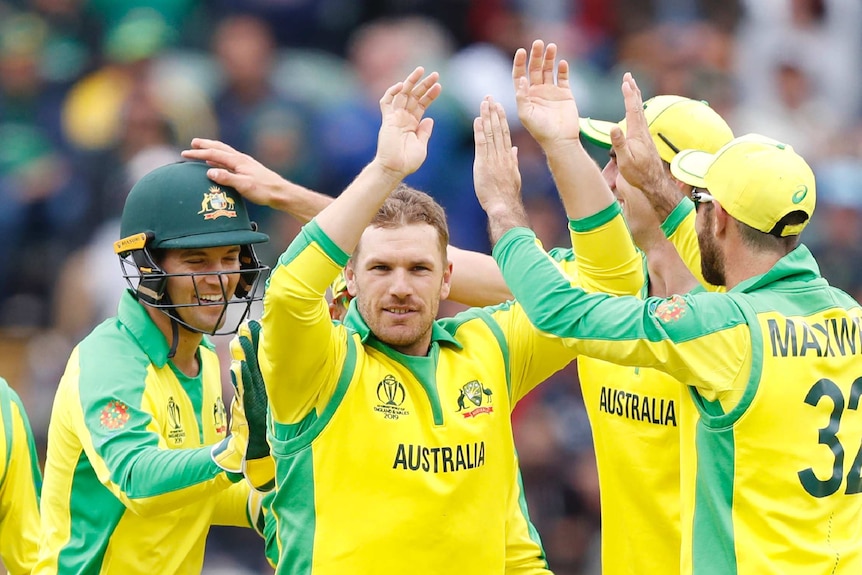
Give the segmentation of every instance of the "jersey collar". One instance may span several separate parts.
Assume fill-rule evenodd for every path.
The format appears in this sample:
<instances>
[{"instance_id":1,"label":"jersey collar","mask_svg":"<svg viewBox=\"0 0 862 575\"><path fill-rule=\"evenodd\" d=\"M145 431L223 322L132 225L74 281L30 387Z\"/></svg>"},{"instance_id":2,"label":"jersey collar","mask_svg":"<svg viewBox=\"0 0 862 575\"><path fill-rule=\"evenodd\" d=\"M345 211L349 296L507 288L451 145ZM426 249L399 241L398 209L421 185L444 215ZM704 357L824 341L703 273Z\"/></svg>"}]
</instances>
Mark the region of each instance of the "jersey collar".
<instances>
[{"instance_id":1,"label":"jersey collar","mask_svg":"<svg viewBox=\"0 0 862 575\"><path fill-rule=\"evenodd\" d=\"M130 290L126 290L120 299L117 316L119 321L132 335L153 364L160 369L168 362L169 343L150 317L144 305L137 300ZM214 344L204 335L201 345L211 350L215 349Z\"/></svg>"},{"instance_id":2,"label":"jersey collar","mask_svg":"<svg viewBox=\"0 0 862 575\"><path fill-rule=\"evenodd\" d=\"M342 324L359 334L363 344L367 343L368 339L375 336L374 335L362 317L358 310L358 306L352 301ZM463 347L456 338L441 326L437 320L432 324L431 343L437 342L439 344L445 343L450 344L459 349Z\"/></svg>"}]
</instances>

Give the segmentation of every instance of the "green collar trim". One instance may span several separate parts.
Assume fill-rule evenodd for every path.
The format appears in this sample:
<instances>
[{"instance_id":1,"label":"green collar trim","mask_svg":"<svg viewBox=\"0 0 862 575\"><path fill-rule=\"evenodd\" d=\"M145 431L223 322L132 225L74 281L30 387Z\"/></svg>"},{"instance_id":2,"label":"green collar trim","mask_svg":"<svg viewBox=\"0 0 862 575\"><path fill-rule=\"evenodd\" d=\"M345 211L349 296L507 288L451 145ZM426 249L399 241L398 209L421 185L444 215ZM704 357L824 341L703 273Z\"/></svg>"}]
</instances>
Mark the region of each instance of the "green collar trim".
<instances>
[{"instance_id":1,"label":"green collar trim","mask_svg":"<svg viewBox=\"0 0 862 575\"><path fill-rule=\"evenodd\" d=\"M379 342L370 329L364 319L361 315L355 302L352 302L345 317L343 323L346 327L356 332L360 337L363 344L367 344L370 337ZM453 335L441 326L439 322L435 321L432 326L431 343L445 343L450 344L459 349L463 347ZM384 343L380 342L380 345L387 347Z\"/></svg>"},{"instance_id":2,"label":"green collar trim","mask_svg":"<svg viewBox=\"0 0 862 575\"><path fill-rule=\"evenodd\" d=\"M159 368L163 367L167 363L170 344L150 317L145 306L136 299L130 290L126 290L119 302L117 317L119 321L132 335L147 355L152 363ZM201 345L215 352L215 345L204 335Z\"/></svg>"}]
</instances>

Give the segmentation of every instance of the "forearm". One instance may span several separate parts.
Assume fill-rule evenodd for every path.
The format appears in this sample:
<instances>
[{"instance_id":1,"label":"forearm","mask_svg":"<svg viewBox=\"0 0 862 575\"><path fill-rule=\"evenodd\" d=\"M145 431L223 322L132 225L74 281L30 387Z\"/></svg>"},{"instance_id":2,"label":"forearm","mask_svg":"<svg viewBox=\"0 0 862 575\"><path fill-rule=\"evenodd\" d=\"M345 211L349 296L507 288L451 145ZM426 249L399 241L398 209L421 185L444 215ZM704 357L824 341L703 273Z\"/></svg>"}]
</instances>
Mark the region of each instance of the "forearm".
<instances>
[{"instance_id":1,"label":"forearm","mask_svg":"<svg viewBox=\"0 0 862 575\"><path fill-rule=\"evenodd\" d=\"M678 205L685 197L683 193L673 182L670 178L666 177L655 178L648 184L643 185L642 191L652 207L659 221L665 221Z\"/></svg>"},{"instance_id":2,"label":"forearm","mask_svg":"<svg viewBox=\"0 0 862 575\"><path fill-rule=\"evenodd\" d=\"M404 175L387 169L375 160L366 166L346 189L315 218L320 228L340 249L347 253L352 253L358 243L363 232L388 196L400 183Z\"/></svg>"},{"instance_id":3,"label":"forearm","mask_svg":"<svg viewBox=\"0 0 862 575\"><path fill-rule=\"evenodd\" d=\"M579 140L575 140L544 147L550 171L556 184L568 218L576 220L591 216L603 210L615 201L612 192L605 181L598 166L585 150Z\"/></svg>"},{"instance_id":4,"label":"forearm","mask_svg":"<svg viewBox=\"0 0 862 575\"><path fill-rule=\"evenodd\" d=\"M584 219L570 221L569 226L571 233L572 246L575 256L573 261L578 284L587 291L608 293L616 295L630 295L640 293L644 284L644 267L641 254L636 250L618 203L613 202L600 212Z\"/></svg>"},{"instance_id":5,"label":"forearm","mask_svg":"<svg viewBox=\"0 0 862 575\"><path fill-rule=\"evenodd\" d=\"M688 293L699 285L697 280L691 273L674 247L668 240L664 239L663 241L654 243L645 252L649 273L650 290L648 295L659 297L668 297L674 294Z\"/></svg>"},{"instance_id":6,"label":"forearm","mask_svg":"<svg viewBox=\"0 0 862 575\"><path fill-rule=\"evenodd\" d=\"M449 258L453 264L453 272L449 299L470 306L487 306L501 303L512 298L511 294L494 259L489 255L448 246Z\"/></svg>"},{"instance_id":7,"label":"forearm","mask_svg":"<svg viewBox=\"0 0 862 575\"><path fill-rule=\"evenodd\" d=\"M489 234L491 245L495 245L506 232L515 227L529 227L529 221L522 202L519 200L499 204L495 206L489 206L486 210L488 221Z\"/></svg>"},{"instance_id":8,"label":"forearm","mask_svg":"<svg viewBox=\"0 0 862 575\"><path fill-rule=\"evenodd\" d=\"M272 198L269 207L287 213L304 224L316 216L335 200L332 197L309 189L288 180L281 179L279 186L272 191Z\"/></svg>"}]
</instances>

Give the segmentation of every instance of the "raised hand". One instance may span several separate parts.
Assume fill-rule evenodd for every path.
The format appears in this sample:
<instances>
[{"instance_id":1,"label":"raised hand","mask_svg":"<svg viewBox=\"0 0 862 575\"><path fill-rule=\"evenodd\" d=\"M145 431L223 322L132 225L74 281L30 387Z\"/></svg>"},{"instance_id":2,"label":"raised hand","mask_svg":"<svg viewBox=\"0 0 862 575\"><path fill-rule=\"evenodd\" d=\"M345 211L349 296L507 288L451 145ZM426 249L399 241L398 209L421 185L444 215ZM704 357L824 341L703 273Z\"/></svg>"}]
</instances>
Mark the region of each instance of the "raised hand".
<instances>
[{"instance_id":1,"label":"raised hand","mask_svg":"<svg viewBox=\"0 0 862 575\"><path fill-rule=\"evenodd\" d=\"M631 74L627 72L624 76L621 88L624 99L626 114L626 134L617 125L611 129L610 135L619 171L628 183L642 190L648 198L662 188L667 178L663 164L649 130L649 126L645 117L641 92Z\"/></svg>"},{"instance_id":2,"label":"raised hand","mask_svg":"<svg viewBox=\"0 0 862 575\"><path fill-rule=\"evenodd\" d=\"M620 173L627 182L641 190L647 199L659 221L664 221L678 204L682 197L682 190L674 184L662 161L649 130L648 124L644 114L642 95L631 73L625 73L621 87L625 104L627 129L625 134L616 126L611 129L610 136Z\"/></svg>"},{"instance_id":3,"label":"raised hand","mask_svg":"<svg viewBox=\"0 0 862 575\"><path fill-rule=\"evenodd\" d=\"M473 169L475 192L481 205L488 215L491 240L494 244L510 227L527 226L528 222L520 194L521 186L521 176L518 168L517 149L512 145L511 134L503 106L488 96L480 105L480 114L474 121L475 160Z\"/></svg>"},{"instance_id":4,"label":"raised hand","mask_svg":"<svg viewBox=\"0 0 862 575\"><path fill-rule=\"evenodd\" d=\"M423 117L427 107L441 94L441 85L437 82L440 74L433 72L423 78L424 68L418 66L405 80L394 85L388 89L380 100L382 123L378 136L378 145L375 161L384 169L401 178L414 172L421 166L427 156L427 144L433 128L433 119Z\"/></svg>"},{"instance_id":5,"label":"raised hand","mask_svg":"<svg viewBox=\"0 0 862 575\"><path fill-rule=\"evenodd\" d=\"M569 66L567 61L562 59L557 64L557 73L555 78L554 69L557 53L557 46L551 42L545 47L543 40L535 40L531 47L528 62L526 49L520 48L515 53L512 72L519 118L524 126L543 148L549 145L564 144L579 141L579 112L569 84Z\"/></svg>"}]
</instances>

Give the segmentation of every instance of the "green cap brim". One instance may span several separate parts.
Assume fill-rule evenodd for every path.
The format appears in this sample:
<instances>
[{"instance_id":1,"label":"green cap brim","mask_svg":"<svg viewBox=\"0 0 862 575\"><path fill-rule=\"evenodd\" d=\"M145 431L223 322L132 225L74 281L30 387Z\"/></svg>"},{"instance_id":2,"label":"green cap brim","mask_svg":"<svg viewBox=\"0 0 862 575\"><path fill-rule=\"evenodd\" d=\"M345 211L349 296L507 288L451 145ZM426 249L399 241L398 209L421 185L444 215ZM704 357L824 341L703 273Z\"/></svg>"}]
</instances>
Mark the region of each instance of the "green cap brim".
<instances>
[{"instance_id":1,"label":"green cap brim","mask_svg":"<svg viewBox=\"0 0 862 575\"><path fill-rule=\"evenodd\" d=\"M705 177L708 170L715 158L715 155L704 151L688 149L682 151L676 155L671 163L671 172L674 177L683 182L692 186L702 188L706 188Z\"/></svg>"},{"instance_id":2,"label":"green cap brim","mask_svg":"<svg viewBox=\"0 0 862 575\"><path fill-rule=\"evenodd\" d=\"M611 143L610 130L619 124L613 122L598 120L586 117L583 117L579 119L579 126L581 134L589 141L603 148L611 148Z\"/></svg>"},{"instance_id":3,"label":"green cap brim","mask_svg":"<svg viewBox=\"0 0 862 575\"><path fill-rule=\"evenodd\" d=\"M266 242L270 239L267 234L250 230L223 232L219 232L204 234L200 234L166 240L154 245L155 248L176 249L182 249L216 247L253 244Z\"/></svg>"}]
</instances>

